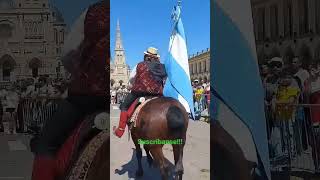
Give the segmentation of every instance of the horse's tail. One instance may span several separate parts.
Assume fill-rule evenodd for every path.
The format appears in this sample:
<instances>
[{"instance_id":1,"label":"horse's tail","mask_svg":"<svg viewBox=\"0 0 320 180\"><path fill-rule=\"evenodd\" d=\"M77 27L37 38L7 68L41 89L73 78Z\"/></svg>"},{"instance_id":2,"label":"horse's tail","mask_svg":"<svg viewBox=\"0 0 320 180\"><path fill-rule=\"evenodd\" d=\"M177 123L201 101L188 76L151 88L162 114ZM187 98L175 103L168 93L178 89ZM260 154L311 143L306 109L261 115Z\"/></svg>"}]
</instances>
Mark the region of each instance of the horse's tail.
<instances>
[{"instance_id":1,"label":"horse's tail","mask_svg":"<svg viewBox=\"0 0 320 180\"><path fill-rule=\"evenodd\" d=\"M167 123L169 130L173 130L173 132L178 132L184 129L185 124L184 120L185 118L182 110L176 106L171 105L168 109L168 111L166 115L167 121Z\"/></svg>"}]
</instances>

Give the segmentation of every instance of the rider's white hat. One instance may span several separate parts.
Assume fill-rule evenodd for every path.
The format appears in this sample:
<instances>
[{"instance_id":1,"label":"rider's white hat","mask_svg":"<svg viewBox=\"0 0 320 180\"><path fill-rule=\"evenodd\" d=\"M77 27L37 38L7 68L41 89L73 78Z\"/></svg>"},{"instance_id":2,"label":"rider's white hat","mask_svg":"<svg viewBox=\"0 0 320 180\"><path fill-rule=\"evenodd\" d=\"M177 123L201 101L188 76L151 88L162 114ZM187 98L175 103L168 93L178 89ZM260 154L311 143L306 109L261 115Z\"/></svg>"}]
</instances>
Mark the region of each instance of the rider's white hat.
<instances>
[{"instance_id":1,"label":"rider's white hat","mask_svg":"<svg viewBox=\"0 0 320 180\"><path fill-rule=\"evenodd\" d=\"M158 49L157 49L153 47L150 47L147 49L148 50L143 53L146 54L153 55L159 57L161 56L158 54Z\"/></svg>"}]
</instances>

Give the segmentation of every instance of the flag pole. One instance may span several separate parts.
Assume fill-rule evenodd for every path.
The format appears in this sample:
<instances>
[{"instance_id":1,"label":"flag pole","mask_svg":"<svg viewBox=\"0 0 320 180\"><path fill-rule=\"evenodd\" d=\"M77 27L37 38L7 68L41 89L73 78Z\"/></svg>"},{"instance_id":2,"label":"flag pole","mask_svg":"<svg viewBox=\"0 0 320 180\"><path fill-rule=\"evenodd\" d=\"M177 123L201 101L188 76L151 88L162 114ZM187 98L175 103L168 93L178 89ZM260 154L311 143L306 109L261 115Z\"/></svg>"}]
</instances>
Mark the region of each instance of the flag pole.
<instances>
[{"instance_id":1,"label":"flag pole","mask_svg":"<svg viewBox=\"0 0 320 180\"><path fill-rule=\"evenodd\" d=\"M177 0L177 6L181 7L181 4L182 0Z\"/></svg>"}]
</instances>

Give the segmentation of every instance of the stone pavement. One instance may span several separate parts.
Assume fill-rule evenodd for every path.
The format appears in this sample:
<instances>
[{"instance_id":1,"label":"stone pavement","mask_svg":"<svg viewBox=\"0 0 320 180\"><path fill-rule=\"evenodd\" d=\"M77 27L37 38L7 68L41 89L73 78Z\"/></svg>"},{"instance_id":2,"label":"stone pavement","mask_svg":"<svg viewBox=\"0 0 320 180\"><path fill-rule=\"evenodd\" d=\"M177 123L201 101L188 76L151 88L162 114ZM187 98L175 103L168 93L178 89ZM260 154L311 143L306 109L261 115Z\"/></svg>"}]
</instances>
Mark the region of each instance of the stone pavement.
<instances>
[{"instance_id":1,"label":"stone pavement","mask_svg":"<svg viewBox=\"0 0 320 180\"><path fill-rule=\"evenodd\" d=\"M31 176L33 156L28 147L30 136L22 135L8 135L2 133L0 136L0 180L30 180Z\"/></svg>"},{"instance_id":2,"label":"stone pavement","mask_svg":"<svg viewBox=\"0 0 320 180\"><path fill-rule=\"evenodd\" d=\"M209 124L200 121L194 122L195 121L190 121L187 133L187 138L186 145L184 149L184 158L183 160L185 173L183 179L186 180L209 180L210 178L210 128ZM118 138L112 134L111 137L110 174L112 180L122 180L135 179L135 173L137 166L137 161L134 152L135 152L135 148L132 140L128 141L128 135L127 130L121 139ZM143 158L142 160L144 172L144 176L138 179L144 180L148 180L152 179L156 180L160 180L160 174L159 169L153 167L149 168L146 159L146 155L143 150ZM120 112L118 106L114 105L111 105L111 128L117 125L119 117ZM173 164L174 164L172 149L170 145L164 145L164 153L167 159Z\"/></svg>"}]
</instances>

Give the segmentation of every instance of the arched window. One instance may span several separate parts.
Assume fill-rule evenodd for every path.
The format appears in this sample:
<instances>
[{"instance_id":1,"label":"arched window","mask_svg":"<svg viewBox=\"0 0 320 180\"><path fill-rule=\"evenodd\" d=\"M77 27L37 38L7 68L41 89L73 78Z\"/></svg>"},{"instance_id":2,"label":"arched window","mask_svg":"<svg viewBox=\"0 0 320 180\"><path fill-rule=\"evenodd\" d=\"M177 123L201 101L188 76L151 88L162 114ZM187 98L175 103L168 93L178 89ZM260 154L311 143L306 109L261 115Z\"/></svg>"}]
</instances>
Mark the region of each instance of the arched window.
<instances>
[{"instance_id":1,"label":"arched window","mask_svg":"<svg viewBox=\"0 0 320 180\"><path fill-rule=\"evenodd\" d=\"M9 62L7 61L3 63L3 69L2 67L3 75L3 81L10 81L11 74L12 68L10 66Z\"/></svg>"},{"instance_id":2,"label":"arched window","mask_svg":"<svg viewBox=\"0 0 320 180\"><path fill-rule=\"evenodd\" d=\"M57 46L58 44L58 33L57 29L54 29L54 37L56 44Z\"/></svg>"},{"instance_id":3,"label":"arched window","mask_svg":"<svg viewBox=\"0 0 320 180\"><path fill-rule=\"evenodd\" d=\"M34 35L37 34L37 29L38 27L36 22L33 22L33 26L32 24L33 28L32 26L33 30L33 33Z\"/></svg>"},{"instance_id":4,"label":"arched window","mask_svg":"<svg viewBox=\"0 0 320 180\"><path fill-rule=\"evenodd\" d=\"M2 73L3 81L10 81L11 79L11 73L13 70L15 65L16 65L14 60L11 56L7 55L5 55L0 58L0 62L2 63Z\"/></svg>"},{"instance_id":5,"label":"arched window","mask_svg":"<svg viewBox=\"0 0 320 180\"><path fill-rule=\"evenodd\" d=\"M32 72L32 76L34 77L38 77L39 75L39 69L41 66L41 61L37 58L33 58L29 63L29 68L30 68Z\"/></svg>"},{"instance_id":6,"label":"arched window","mask_svg":"<svg viewBox=\"0 0 320 180\"><path fill-rule=\"evenodd\" d=\"M34 77L38 77L39 74L37 73L39 73L38 68L33 68L32 71L32 76Z\"/></svg>"},{"instance_id":7,"label":"arched window","mask_svg":"<svg viewBox=\"0 0 320 180\"><path fill-rule=\"evenodd\" d=\"M195 72L197 75L198 71L198 65L199 64L195 63Z\"/></svg>"},{"instance_id":8,"label":"arched window","mask_svg":"<svg viewBox=\"0 0 320 180\"><path fill-rule=\"evenodd\" d=\"M13 33L12 32L13 30L11 26L9 25L11 24L0 24L0 38L5 38L12 37Z\"/></svg>"},{"instance_id":9,"label":"arched window","mask_svg":"<svg viewBox=\"0 0 320 180\"><path fill-rule=\"evenodd\" d=\"M63 45L64 41L64 30L62 30L60 31L61 37L61 42Z\"/></svg>"},{"instance_id":10,"label":"arched window","mask_svg":"<svg viewBox=\"0 0 320 180\"><path fill-rule=\"evenodd\" d=\"M29 22L28 25L28 31L29 35L31 35L33 30L32 27L32 22Z\"/></svg>"}]
</instances>

